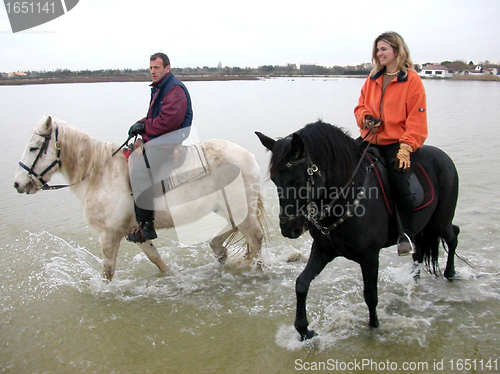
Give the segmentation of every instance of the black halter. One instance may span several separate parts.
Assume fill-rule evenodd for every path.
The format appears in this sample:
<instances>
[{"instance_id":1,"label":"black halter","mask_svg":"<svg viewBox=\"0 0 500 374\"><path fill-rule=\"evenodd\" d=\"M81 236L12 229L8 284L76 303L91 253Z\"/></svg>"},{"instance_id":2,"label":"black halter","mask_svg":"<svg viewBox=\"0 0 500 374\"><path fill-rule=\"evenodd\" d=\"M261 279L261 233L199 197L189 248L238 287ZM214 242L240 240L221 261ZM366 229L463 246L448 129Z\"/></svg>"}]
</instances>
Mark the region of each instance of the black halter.
<instances>
[{"instance_id":1,"label":"black halter","mask_svg":"<svg viewBox=\"0 0 500 374\"><path fill-rule=\"evenodd\" d=\"M28 172L28 176L35 182L35 184L41 183L38 189L47 190L53 189L42 177L58 164L59 168L61 165L60 157L61 149L60 145L58 142L58 129L59 128L55 127L55 141L54 145L56 150L56 159L44 170L38 174L34 169L38 161L42 158L43 154L47 154L48 147L52 136L52 132L45 135L37 133L37 135L42 137L45 139L37 155L30 168L21 161L19 163L20 166Z\"/></svg>"}]
</instances>

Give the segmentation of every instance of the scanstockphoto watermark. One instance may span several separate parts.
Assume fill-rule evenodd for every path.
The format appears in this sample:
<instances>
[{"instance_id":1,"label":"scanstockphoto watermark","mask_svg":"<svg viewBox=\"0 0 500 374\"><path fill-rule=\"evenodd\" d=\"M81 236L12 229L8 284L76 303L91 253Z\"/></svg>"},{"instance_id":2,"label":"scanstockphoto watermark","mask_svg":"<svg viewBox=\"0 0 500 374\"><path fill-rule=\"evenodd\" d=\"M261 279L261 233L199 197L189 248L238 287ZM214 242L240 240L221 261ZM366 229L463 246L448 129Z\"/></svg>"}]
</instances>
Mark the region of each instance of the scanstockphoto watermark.
<instances>
[{"instance_id":1,"label":"scanstockphoto watermark","mask_svg":"<svg viewBox=\"0 0 500 374\"><path fill-rule=\"evenodd\" d=\"M435 359L427 361L410 361L398 362L390 360L380 361L372 359L355 359L351 361L347 361L336 359L329 359L325 361L307 361L300 359L296 359L294 367L295 371L336 372L356 371L379 372L385 373L390 372L452 372L457 371L478 372L498 372L500 359L496 358L471 359L471 358L454 358L450 359Z\"/></svg>"},{"instance_id":2,"label":"scanstockphoto watermark","mask_svg":"<svg viewBox=\"0 0 500 374\"><path fill-rule=\"evenodd\" d=\"M290 217L301 215L308 216L308 203L314 202L318 212L327 212L328 216L338 218L342 217L348 212L357 217L361 217L365 215L366 211L364 205L354 202L362 196L363 199L379 199L379 187L373 187L368 188L360 187L350 187L343 189L336 187L321 187L309 189L307 187L291 188L277 188L272 187L263 189L262 194L266 200L278 195L280 205L273 205L270 212L273 216Z\"/></svg>"},{"instance_id":3,"label":"scanstockphoto watermark","mask_svg":"<svg viewBox=\"0 0 500 374\"><path fill-rule=\"evenodd\" d=\"M325 213L329 218L340 218L349 213L356 217L363 217L367 211L363 205L352 202L348 202L331 205L324 201L320 201L318 205L315 201L313 210L317 214ZM308 210L312 208L303 202L295 201L294 203L282 204L272 207L272 215L278 215L283 218L290 217L294 217L302 215L306 217L311 213Z\"/></svg>"},{"instance_id":4,"label":"scanstockphoto watermark","mask_svg":"<svg viewBox=\"0 0 500 374\"><path fill-rule=\"evenodd\" d=\"M78 4L79 0L38 0L22 1L4 0L5 9L6 9L13 34L14 33L26 30L43 24L53 20L65 14L74 8Z\"/></svg>"},{"instance_id":5,"label":"scanstockphoto watermark","mask_svg":"<svg viewBox=\"0 0 500 374\"><path fill-rule=\"evenodd\" d=\"M362 186L348 186L347 188L343 188L334 186L330 187L323 186L311 188L304 186L300 187L291 187L287 188L277 187L276 190L279 198L283 200L320 200L352 200L356 199L359 195L363 195L364 198L371 199L379 199L379 187L372 187L366 188Z\"/></svg>"},{"instance_id":6,"label":"scanstockphoto watermark","mask_svg":"<svg viewBox=\"0 0 500 374\"><path fill-rule=\"evenodd\" d=\"M199 156L198 163L183 163L181 167L175 160L182 156L175 151L182 144L192 146L200 143L194 126L175 131L154 139L130 154L129 165L130 181L136 206L145 210L168 211L172 219L174 229L180 242L187 245L201 243L233 230L243 222L250 213L260 212L259 204L263 200L274 200L278 194L280 204L273 204L269 213L273 216L289 217L299 215L310 216L308 203L314 199L318 211L322 213L328 209L329 217L342 217L348 213L360 217L365 215L365 206L354 203L360 198L379 198L379 189L372 186L368 189L353 186L343 189L334 187L328 188L319 186L309 189L305 187L282 189L271 186L262 189L260 183L245 183L242 171L238 166L230 163L214 162L210 165L202 160L204 152L199 150L194 152ZM205 182L190 184L180 189L182 184L207 175L203 170L210 168L210 178L205 178ZM261 195L262 200L253 197ZM333 199L336 203L330 204Z\"/></svg>"},{"instance_id":7,"label":"scanstockphoto watermark","mask_svg":"<svg viewBox=\"0 0 500 374\"><path fill-rule=\"evenodd\" d=\"M436 367L436 362L432 363L426 362L403 362L401 363L389 360L382 361L378 361L371 359L355 359L351 361L347 361L335 359L329 359L325 361L305 361L301 359L296 359L294 369L297 371L317 371L321 372L330 371L335 372L358 371L381 372L385 372L400 371L405 372L424 371L426 372L430 370L437 371L440 369Z\"/></svg>"},{"instance_id":8,"label":"scanstockphoto watermark","mask_svg":"<svg viewBox=\"0 0 500 374\"><path fill-rule=\"evenodd\" d=\"M188 245L201 243L233 230L245 220L249 213L249 205L247 197L247 187L241 170L237 165L223 162L213 162L209 165L199 144L199 140L195 127L190 126L153 139L144 145L138 145L129 158L130 181L136 206L145 210L168 211L172 219L174 229L180 243ZM253 211L257 211L258 207L251 206Z\"/></svg>"}]
</instances>

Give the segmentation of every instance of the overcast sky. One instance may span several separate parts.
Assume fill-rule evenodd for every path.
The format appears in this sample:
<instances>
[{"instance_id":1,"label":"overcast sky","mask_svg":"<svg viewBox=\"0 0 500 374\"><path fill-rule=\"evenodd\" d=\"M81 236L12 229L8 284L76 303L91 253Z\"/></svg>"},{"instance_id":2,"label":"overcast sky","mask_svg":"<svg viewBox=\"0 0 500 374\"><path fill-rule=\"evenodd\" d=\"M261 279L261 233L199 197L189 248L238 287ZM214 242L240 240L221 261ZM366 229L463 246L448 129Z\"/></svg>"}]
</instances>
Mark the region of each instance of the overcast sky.
<instances>
[{"instance_id":1,"label":"overcast sky","mask_svg":"<svg viewBox=\"0 0 500 374\"><path fill-rule=\"evenodd\" d=\"M74 70L95 69L147 68L150 54L160 51L168 53L173 67L217 66L220 61L223 66L256 67L263 65L316 64L327 66L340 65L356 65L370 61L373 40L382 32L391 30L401 33L409 46L413 62L418 63L452 60L500 62L500 0L453 0L385 1L363 0L348 1L314 0L302 1L262 0L246 1L224 0L184 0L180 1L144 0L80 0L76 7L61 17L32 29L12 34L5 7L0 7L0 71L69 69Z\"/></svg>"}]
</instances>

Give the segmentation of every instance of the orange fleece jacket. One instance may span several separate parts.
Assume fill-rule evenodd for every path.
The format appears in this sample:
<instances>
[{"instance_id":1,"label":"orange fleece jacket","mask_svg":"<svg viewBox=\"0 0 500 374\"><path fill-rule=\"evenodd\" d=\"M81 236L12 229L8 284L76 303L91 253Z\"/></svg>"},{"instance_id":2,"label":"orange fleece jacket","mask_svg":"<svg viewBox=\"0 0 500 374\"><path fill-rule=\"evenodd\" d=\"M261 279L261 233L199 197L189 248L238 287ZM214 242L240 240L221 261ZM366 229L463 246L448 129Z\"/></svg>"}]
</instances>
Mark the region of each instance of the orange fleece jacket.
<instances>
[{"instance_id":1,"label":"orange fleece jacket","mask_svg":"<svg viewBox=\"0 0 500 374\"><path fill-rule=\"evenodd\" d=\"M384 120L372 141L373 144L382 145L392 144L397 142L409 144L414 151L422 146L428 135L426 109L426 96L424 87L420 77L414 70L409 70L406 78L401 73L390 82L385 91L384 97L382 97L382 91L383 71L369 77L363 85L358 103L354 110L355 117L362 137L366 137L369 129L363 129L363 120L367 114ZM380 108L381 100L383 100L381 113Z\"/></svg>"}]
</instances>

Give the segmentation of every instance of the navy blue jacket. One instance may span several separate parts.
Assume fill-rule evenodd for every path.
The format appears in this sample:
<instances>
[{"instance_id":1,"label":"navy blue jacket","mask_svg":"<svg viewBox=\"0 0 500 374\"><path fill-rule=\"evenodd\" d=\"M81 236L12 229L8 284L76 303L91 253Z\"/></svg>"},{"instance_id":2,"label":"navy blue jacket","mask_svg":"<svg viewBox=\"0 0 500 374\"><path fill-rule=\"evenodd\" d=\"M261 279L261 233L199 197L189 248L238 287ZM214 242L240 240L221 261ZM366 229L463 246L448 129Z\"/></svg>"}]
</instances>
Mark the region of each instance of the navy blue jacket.
<instances>
[{"instance_id":1,"label":"navy blue jacket","mask_svg":"<svg viewBox=\"0 0 500 374\"><path fill-rule=\"evenodd\" d=\"M184 84L176 77L175 77L171 71L160 84L156 87L151 87L151 99L152 101L158 89L161 92L157 95L153 104L149 103L152 110L152 119L156 118L160 114L163 101L163 99L170 89L175 86L179 86L182 87L186 95L187 101L187 108L185 117L183 122L180 128L190 127L192 123L193 115L192 105L190 96L188 91Z\"/></svg>"}]
</instances>

